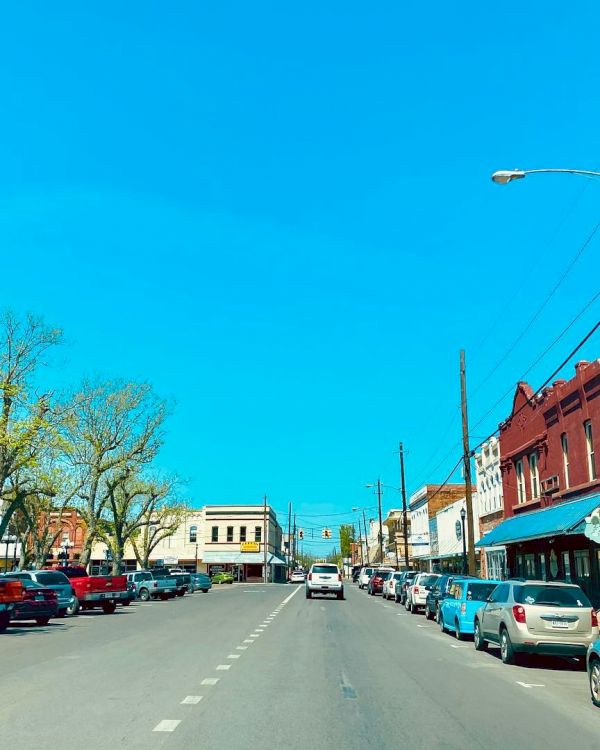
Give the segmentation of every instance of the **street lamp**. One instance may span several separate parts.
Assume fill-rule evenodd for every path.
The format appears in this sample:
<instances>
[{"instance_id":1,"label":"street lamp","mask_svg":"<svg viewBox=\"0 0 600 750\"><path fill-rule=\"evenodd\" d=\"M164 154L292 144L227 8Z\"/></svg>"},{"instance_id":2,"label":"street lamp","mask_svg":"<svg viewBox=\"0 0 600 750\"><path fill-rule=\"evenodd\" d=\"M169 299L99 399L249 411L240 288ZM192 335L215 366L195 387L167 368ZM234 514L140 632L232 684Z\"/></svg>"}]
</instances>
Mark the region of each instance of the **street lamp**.
<instances>
[{"instance_id":1,"label":"street lamp","mask_svg":"<svg viewBox=\"0 0 600 750\"><path fill-rule=\"evenodd\" d=\"M499 170L493 173L491 177L492 181L497 184L507 184L515 180L524 179L528 174L549 173L563 173L587 176L590 177L600 177L600 172L586 170L570 169L553 169L548 169L520 170L519 169L507 170Z\"/></svg>"},{"instance_id":2,"label":"street lamp","mask_svg":"<svg viewBox=\"0 0 600 750\"><path fill-rule=\"evenodd\" d=\"M7 534L2 540L5 546L4 574L8 569L8 556L9 544L14 544L14 559L16 559L16 543L18 539L17 535Z\"/></svg>"},{"instance_id":3,"label":"street lamp","mask_svg":"<svg viewBox=\"0 0 600 750\"><path fill-rule=\"evenodd\" d=\"M460 511L462 530L463 557L463 575L467 575L467 552L466 548L465 525L466 511L463 506Z\"/></svg>"}]
</instances>

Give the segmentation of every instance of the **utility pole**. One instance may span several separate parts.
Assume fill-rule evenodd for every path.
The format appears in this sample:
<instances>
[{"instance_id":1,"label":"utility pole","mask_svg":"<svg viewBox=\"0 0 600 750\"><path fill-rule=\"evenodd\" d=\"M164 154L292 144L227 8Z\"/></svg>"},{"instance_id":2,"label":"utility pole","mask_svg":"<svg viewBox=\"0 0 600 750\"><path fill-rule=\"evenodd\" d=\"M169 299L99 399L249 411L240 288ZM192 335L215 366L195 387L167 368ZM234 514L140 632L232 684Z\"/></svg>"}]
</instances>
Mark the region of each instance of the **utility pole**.
<instances>
[{"instance_id":1,"label":"utility pole","mask_svg":"<svg viewBox=\"0 0 600 750\"><path fill-rule=\"evenodd\" d=\"M293 527L293 555L292 562L295 566L296 561L297 543L296 541L297 537L296 518L296 514L294 514Z\"/></svg>"},{"instance_id":2,"label":"utility pole","mask_svg":"<svg viewBox=\"0 0 600 750\"><path fill-rule=\"evenodd\" d=\"M461 397L462 430L463 438L463 464L464 470L467 525L468 557L468 573L473 576L477 575L474 542L474 530L471 475L471 458L469 446L468 419L467 403L466 380L465 350L460 350L460 375Z\"/></svg>"},{"instance_id":3,"label":"utility pole","mask_svg":"<svg viewBox=\"0 0 600 750\"><path fill-rule=\"evenodd\" d=\"M292 503L290 500L288 511L288 523L287 558L287 576L289 581L291 571L292 549L291 526Z\"/></svg>"},{"instance_id":4,"label":"utility pole","mask_svg":"<svg viewBox=\"0 0 600 750\"><path fill-rule=\"evenodd\" d=\"M381 564L385 563L384 562L383 543L382 520L381 491L381 482L378 476L377 483L378 505L379 527L379 537L380 559Z\"/></svg>"},{"instance_id":5,"label":"utility pole","mask_svg":"<svg viewBox=\"0 0 600 750\"><path fill-rule=\"evenodd\" d=\"M267 538L267 496L265 493L264 498L264 507L263 530L263 540L264 562L264 573L263 577L265 585L268 581L267 564L268 555Z\"/></svg>"},{"instance_id":6,"label":"utility pole","mask_svg":"<svg viewBox=\"0 0 600 750\"><path fill-rule=\"evenodd\" d=\"M405 485L404 458L403 442L399 442L400 469L401 489L402 497L403 529L405 566L407 571L409 568L408 541L407 516L406 490Z\"/></svg>"},{"instance_id":7,"label":"utility pole","mask_svg":"<svg viewBox=\"0 0 600 750\"><path fill-rule=\"evenodd\" d=\"M367 533L367 529L365 512L363 509L363 519L365 535L365 548L366 552L367 564L368 566L370 564L369 557L368 536Z\"/></svg>"}]
</instances>

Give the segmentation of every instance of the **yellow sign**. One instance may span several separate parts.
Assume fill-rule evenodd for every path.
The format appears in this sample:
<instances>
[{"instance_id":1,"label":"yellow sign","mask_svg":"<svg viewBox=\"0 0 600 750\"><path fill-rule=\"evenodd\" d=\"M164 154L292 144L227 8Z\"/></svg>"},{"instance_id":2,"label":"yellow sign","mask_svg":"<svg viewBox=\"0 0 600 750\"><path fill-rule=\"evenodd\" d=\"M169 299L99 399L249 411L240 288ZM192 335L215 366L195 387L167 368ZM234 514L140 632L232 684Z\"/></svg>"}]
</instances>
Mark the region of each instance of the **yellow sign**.
<instances>
[{"instance_id":1,"label":"yellow sign","mask_svg":"<svg viewBox=\"0 0 600 750\"><path fill-rule=\"evenodd\" d=\"M240 542L240 552L260 552L260 542Z\"/></svg>"}]
</instances>

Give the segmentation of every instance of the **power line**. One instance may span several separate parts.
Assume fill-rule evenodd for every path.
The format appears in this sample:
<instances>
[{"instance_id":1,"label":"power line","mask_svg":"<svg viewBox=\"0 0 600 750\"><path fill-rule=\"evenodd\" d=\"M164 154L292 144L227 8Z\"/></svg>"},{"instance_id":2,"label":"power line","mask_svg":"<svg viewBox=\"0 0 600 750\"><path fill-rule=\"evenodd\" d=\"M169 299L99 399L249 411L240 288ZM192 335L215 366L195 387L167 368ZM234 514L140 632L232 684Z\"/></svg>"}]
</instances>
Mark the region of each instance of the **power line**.
<instances>
[{"instance_id":1,"label":"power line","mask_svg":"<svg viewBox=\"0 0 600 750\"><path fill-rule=\"evenodd\" d=\"M537 310L513 343L504 354L497 363L480 382L471 394L471 396L476 394L506 360L520 342L531 327L539 317L546 306L554 295L592 240L600 227L600 222L598 222L582 244L572 260Z\"/></svg>"}]
</instances>

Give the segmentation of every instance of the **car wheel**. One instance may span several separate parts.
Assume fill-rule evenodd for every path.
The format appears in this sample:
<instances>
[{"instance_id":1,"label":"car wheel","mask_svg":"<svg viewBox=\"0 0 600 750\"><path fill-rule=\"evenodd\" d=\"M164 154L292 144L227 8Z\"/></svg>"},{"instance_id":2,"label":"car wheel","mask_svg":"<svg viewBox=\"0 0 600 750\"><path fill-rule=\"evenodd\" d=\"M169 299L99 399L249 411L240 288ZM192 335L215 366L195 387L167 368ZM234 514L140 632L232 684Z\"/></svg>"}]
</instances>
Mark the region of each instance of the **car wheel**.
<instances>
[{"instance_id":1,"label":"car wheel","mask_svg":"<svg viewBox=\"0 0 600 750\"><path fill-rule=\"evenodd\" d=\"M185 592L184 590L180 591L177 591L177 596L182 597L184 596Z\"/></svg>"},{"instance_id":2,"label":"car wheel","mask_svg":"<svg viewBox=\"0 0 600 750\"><path fill-rule=\"evenodd\" d=\"M444 633L446 629L445 626L443 616L441 612L439 612L438 617L438 622L441 632Z\"/></svg>"},{"instance_id":3,"label":"car wheel","mask_svg":"<svg viewBox=\"0 0 600 750\"><path fill-rule=\"evenodd\" d=\"M203 594L204 593L208 593L209 589L205 588L201 590Z\"/></svg>"},{"instance_id":4,"label":"car wheel","mask_svg":"<svg viewBox=\"0 0 600 750\"><path fill-rule=\"evenodd\" d=\"M66 612L69 615L75 615L78 613L80 605L79 606L79 601L77 597L74 597L72 603L67 607Z\"/></svg>"},{"instance_id":5,"label":"car wheel","mask_svg":"<svg viewBox=\"0 0 600 750\"><path fill-rule=\"evenodd\" d=\"M0 612L0 632L4 632L7 629L10 622L10 617L8 612Z\"/></svg>"},{"instance_id":6,"label":"car wheel","mask_svg":"<svg viewBox=\"0 0 600 750\"><path fill-rule=\"evenodd\" d=\"M342 591L337 593L337 599L340 600L344 600L344 592Z\"/></svg>"},{"instance_id":7,"label":"car wheel","mask_svg":"<svg viewBox=\"0 0 600 750\"><path fill-rule=\"evenodd\" d=\"M590 663L589 680L591 695L591 700L596 707L600 707L600 659L596 658Z\"/></svg>"},{"instance_id":8,"label":"car wheel","mask_svg":"<svg viewBox=\"0 0 600 750\"><path fill-rule=\"evenodd\" d=\"M105 615L106 614L112 614L115 612L116 608L116 602L103 602L102 605L102 609Z\"/></svg>"},{"instance_id":9,"label":"car wheel","mask_svg":"<svg viewBox=\"0 0 600 750\"><path fill-rule=\"evenodd\" d=\"M430 610L428 606L426 606L425 611L425 615L427 620L432 620L433 618L433 614Z\"/></svg>"},{"instance_id":10,"label":"car wheel","mask_svg":"<svg viewBox=\"0 0 600 750\"><path fill-rule=\"evenodd\" d=\"M464 639L460 629L460 624L458 620L456 620L455 623L455 635L456 639L460 641L460 640Z\"/></svg>"},{"instance_id":11,"label":"car wheel","mask_svg":"<svg viewBox=\"0 0 600 750\"><path fill-rule=\"evenodd\" d=\"M500 643L501 659L504 664L514 664L516 660L516 655L507 631L504 627L500 634Z\"/></svg>"},{"instance_id":12,"label":"car wheel","mask_svg":"<svg viewBox=\"0 0 600 750\"><path fill-rule=\"evenodd\" d=\"M47 626L50 620L50 617L39 617L35 619L37 626Z\"/></svg>"},{"instance_id":13,"label":"car wheel","mask_svg":"<svg viewBox=\"0 0 600 750\"><path fill-rule=\"evenodd\" d=\"M479 651L483 651L487 650L488 646L487 642L483 637L481 631L481 627L478 619L477 621L476 619L474 627L474 643L475 649Z\"/></svg>"},{"instance_id":14,"label":"car wheel","mask_svg":"<svg viewBox=\"0 0 600 750\"><path fill-rule=\"evenodd\" d=\"M57 617L62 618L64 618L66 614L67 611L66 608L62 608L58 610Z\"/></svg>"},{"instance_id":15,"label":"car wheel","mask_svg":"<svg viewBox=\"0 0 600 750\"><path fill-rule=\"evenodd\" d=\"M435 621L439 624L440 612L439 604L436 603L436 606L434 616Z\"/></svg>"},{"instance_id":16,"label":"car wheel","mask_svg":"<svg viewBox=\"0 0 600 750\"><path fill-rule=\"evenodd\" d=\"M129 606L131 603L131 599L129 599L121 602L122 606Z\"/></svg>"},{"instance_id":17,"label":"car wheel","mask_svg":"<svg viewBox=\"0 0 600 750\"><path fill-rule=\"evenodd\" d=\"M147 602L150 598L149 590L145 588L141 588L138 594L138 596L139 600L143 602Z\"/></svg>"},{"instance_id":18,"label":"car wheel","mask_svg":"<svg viewBox=\"0 0 600 750\"><path fill-rule=\"evenodd\" d=\"M406 599L404 604L406 611L408 611L410 610L410 606L408 598Z\"/></svg>"}]
</instances>

